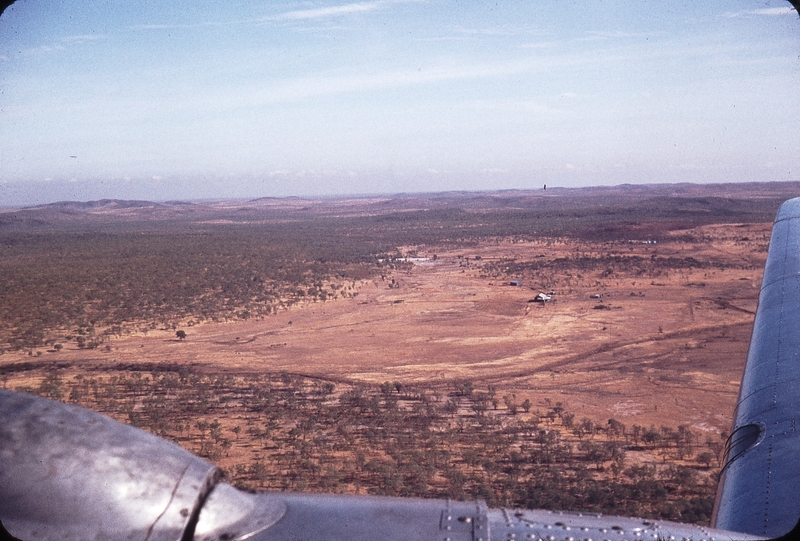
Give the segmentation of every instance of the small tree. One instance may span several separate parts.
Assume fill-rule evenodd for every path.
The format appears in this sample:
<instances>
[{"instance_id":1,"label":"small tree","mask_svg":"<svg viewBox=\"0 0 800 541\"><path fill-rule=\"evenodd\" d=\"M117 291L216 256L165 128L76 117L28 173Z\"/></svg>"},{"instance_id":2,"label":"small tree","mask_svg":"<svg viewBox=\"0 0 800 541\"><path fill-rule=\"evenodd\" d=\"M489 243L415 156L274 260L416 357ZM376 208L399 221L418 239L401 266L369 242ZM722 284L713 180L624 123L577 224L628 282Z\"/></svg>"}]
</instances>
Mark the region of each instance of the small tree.
<instances>
[{"instance_id":1,"label":"small tree","mask_svg":"<svg viewBox=\"0 0 800 541\"><path fill-rule=\"evenodd\" d=\"M704 452L699 454L696 458L697 462L704 464L706 469L710 468L710 464L714 459L714 455L710 452Z\"/></svg>"},{"instance_id":2,"label":"small tree","mask_svg":"<svg viewBox=\"0 0 800 541\"><path fill-rule=\"evenodd\" d=\"M180 340L184 340L186 337L187 336L185 331L183 330L178 330L175 335Z\"/></svg>"},{"instance_id":3,"label":"small tree","mask_svg":"<svg viewBox=\"0 0 800 541\"><path fill-rule=\"evenodd\" d=\"M516 415L518 410L518 406L516 403L514 395L504 395L503 400L510 414Z\"/></svg>"}]
</instances>

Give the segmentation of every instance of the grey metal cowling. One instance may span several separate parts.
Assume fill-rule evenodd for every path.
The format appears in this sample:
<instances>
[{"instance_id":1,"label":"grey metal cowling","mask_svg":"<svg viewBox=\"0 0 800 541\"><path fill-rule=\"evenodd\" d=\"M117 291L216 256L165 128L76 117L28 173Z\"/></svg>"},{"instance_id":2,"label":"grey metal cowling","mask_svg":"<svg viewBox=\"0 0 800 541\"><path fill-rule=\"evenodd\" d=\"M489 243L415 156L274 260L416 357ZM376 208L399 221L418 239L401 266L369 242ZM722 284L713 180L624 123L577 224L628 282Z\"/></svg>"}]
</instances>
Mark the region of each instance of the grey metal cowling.
<instances>
[{"instance_id":1,"label":"grey metal cowling","mask_svg":"<svg viewBox=\"0 0 800 541\"><path fill-rule=\"evenodd\" d=\"M169 442L84 409L18 393L0 390L0 516L5 527L14 536L24 540L120 539L158 541L179 541L197 519L203 501L222 475L216 467Z\"/></svg>"}]
</instances>

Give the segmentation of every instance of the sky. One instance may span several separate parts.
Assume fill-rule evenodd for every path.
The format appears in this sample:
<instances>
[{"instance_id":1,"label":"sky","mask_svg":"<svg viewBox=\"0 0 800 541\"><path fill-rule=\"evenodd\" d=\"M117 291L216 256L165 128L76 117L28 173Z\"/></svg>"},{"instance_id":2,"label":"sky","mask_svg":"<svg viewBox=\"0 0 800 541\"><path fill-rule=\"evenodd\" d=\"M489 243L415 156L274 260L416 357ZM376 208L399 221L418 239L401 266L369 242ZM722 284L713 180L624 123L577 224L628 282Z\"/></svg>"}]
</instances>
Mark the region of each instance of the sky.
<instances>
[{"instance_id":1,"label":"sky","mask_svg":"<svg viewBox=\"0 0 800 541\"><path fill-rule=\"evenodd\" d=\"M800 18L788 2L775 0L674 1L628 0L568 0L508 1L392 0L291 2L175 0L20 0L0 15L0 206L32 205L64 200L147 199L153 201L509 189L682 182L735 182L800 180L800 99Z\"/></svg>"}]
</instances>

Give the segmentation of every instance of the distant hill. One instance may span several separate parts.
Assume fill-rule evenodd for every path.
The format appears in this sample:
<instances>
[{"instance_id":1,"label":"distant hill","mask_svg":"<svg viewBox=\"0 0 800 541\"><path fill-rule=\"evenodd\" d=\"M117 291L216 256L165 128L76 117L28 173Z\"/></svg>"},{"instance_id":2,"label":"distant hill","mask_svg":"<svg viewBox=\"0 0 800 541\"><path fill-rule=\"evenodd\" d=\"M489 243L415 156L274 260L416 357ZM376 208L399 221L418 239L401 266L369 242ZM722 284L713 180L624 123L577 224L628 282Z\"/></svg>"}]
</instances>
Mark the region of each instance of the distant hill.
<instances>
[{"instance_id":1,"label":"distant hill","mask_svg":"<svg viewBox=\"0 0 800 541\"><path fill-rule=\"evenodd\" d=\"M114 226L125 227L132 225L159 227L164 224L194 227L205 224L233 224L291 222L299 219L392 216L407 216L411 213L433 213L443 217L457 211L470 213L498 211L532 213L561 213L582 209L581 213L626 208L643 218L652 211L677 217L683 212L706 212L719 216L741 216L744 221L770 220L780 202L800 194L800 182L763 183L622 185L575 188L553 188L533 190L506 190L473 192L461 191L430 193L417 193L314 197L265 197L249 200L155 202L139 200L105 199L94 201L65 201L25 208L0 210L0 231L21 231L53 228L62 229L76 229Z\"/></svg>"},{"instance_id":2,"label":"distant hill","mask_svg":"<svg viewBox=\"0 0 800 541\"><path fill-rule=\"evenodd\" d=\"M71 208L80 209L113 208L141 208L157 206L161 205L155 202L139 200L100 199L102 200L84 202L76 201L65 201L42 205L26 208Z\"/></svg>"}]
</instances>

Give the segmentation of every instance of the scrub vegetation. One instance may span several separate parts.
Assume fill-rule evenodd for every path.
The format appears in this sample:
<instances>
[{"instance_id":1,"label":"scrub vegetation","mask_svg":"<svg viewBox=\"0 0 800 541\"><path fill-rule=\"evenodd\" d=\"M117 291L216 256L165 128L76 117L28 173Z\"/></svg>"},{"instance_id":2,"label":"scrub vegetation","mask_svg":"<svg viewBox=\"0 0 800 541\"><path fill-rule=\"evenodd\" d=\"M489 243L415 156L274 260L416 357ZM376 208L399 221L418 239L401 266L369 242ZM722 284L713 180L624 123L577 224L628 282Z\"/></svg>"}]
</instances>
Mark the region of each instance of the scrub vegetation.
<instances>
[{"instance_id":1,"label":"scrub vegetation","mask_svg":"<svg viewBox=\"0 0 800 541\"><path fill-rule=\"evenodd\" d=\"M70 368L36 373L37 383L16 389L88 407L171 440L221 466L233 484L246 489L289 490L486 500L490 506L579 510L709 523L724 440L683 427L626 425L615 418L600 422L574 416L563 403L551 403L544 409L466 380L443 386L420 386L387 381L380 385L348 384L283 373L255 376L201 375L182 368L170 367L157 371L123 369L111 376L76 375ZM4 384L17 378L6 374Z\"/></svg>"},{"instance_id":2,"label":"scrub vegetation","mask_svg":"<svg viewBox=\"0 0 800 541\"><path fill-rule=\"evenodd\" d=\"M291 228L267 229L241 226L233 228L219 227L203 232L177 231L60 232L50 231L33 234L0 236L2 255L0 262L0 341L6 349L17 350L73 341L80 347L95 348L109 336L132 331L175 327L178 322L220 321L265 316L303 301L325 301L329 297L350 295L354 281L377 273L388 264L378 264L375 246L356 242L328 244L316 236L324 227L298 232Z\"/></svg>"}]
</instances>

